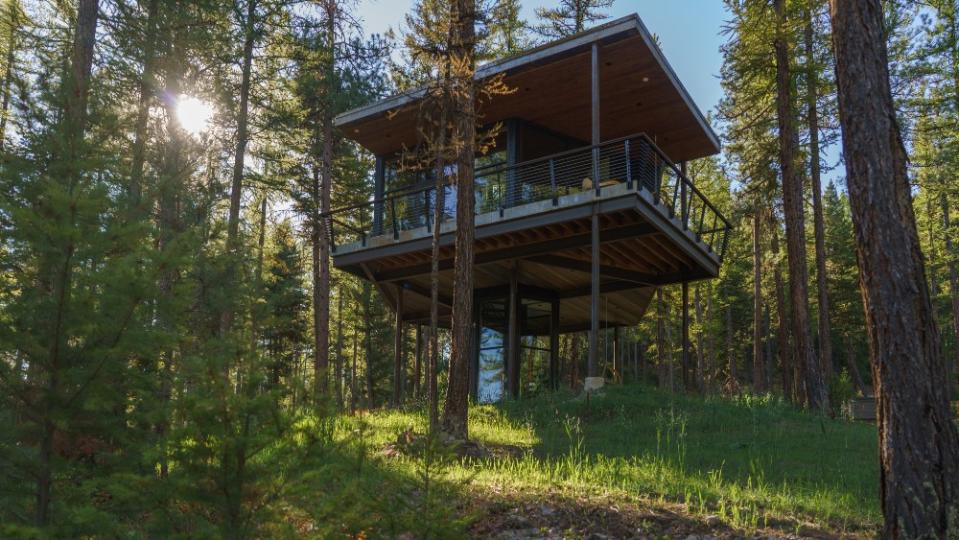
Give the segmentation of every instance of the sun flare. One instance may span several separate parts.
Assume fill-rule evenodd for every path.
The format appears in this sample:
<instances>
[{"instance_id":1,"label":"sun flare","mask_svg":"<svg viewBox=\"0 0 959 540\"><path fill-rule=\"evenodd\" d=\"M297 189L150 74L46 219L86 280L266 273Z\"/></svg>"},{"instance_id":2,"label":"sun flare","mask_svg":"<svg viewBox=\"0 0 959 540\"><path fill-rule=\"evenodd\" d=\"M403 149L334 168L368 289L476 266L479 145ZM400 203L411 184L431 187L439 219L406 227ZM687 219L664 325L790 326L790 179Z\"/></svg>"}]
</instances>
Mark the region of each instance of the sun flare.
<instances>
[{"instance_id":1,"label":"sun flare","mask_svg":"<svg viewBox=\"0 0 959 540\"><path fill-rule=\"evenodd\" d=\"M206 130L213 113L213 109L210 104L192 96L182 95L178 98L176 113L178 122L184 130L195 136L200 134Z\"/></svg>"}]
</instances>

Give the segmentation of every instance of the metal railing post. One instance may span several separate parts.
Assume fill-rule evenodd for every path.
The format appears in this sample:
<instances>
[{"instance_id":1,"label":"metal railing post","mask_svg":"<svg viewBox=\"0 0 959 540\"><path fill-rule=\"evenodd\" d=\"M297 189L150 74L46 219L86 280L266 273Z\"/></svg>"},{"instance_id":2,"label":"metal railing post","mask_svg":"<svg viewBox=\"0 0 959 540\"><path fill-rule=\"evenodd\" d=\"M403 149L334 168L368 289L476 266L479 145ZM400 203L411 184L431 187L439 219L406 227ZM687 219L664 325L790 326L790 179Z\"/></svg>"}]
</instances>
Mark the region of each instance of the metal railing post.
<instances>
[{"instance_id":1,"label":"metal railing post","mask_svg":"<svg viewBox=\"0 0 959 540\"><path fill-rule=\"evenodd\" d=\"M628 190L633 190L633 182L631 166L630 153L630 140L626 139L624 143L625 164L626 172L626 181Z\"/></svg>"},{"instance_id":2,"label":"metal railing post","mask_svg":"<svg viewBox=\"0 0 959 540\"><path fill-rule=\"evenodd\" d=\"M424 190L424 211L425 225L427 229L427 232L432 232L431 221L430 202L429 189Z\"/></svg>"},{"instance_id":3,"label":"metal railing post","mask_svg":"<svg viewBox=\"0 0 959 540\"><path fill-rule=\"evenodd\" d=\"M551 191L552 198L552 202L553 206L558 206L558 199L557 186L555 174L555 164L553 159L550 159L548 163Z\"/></svg>"}]
</instances>

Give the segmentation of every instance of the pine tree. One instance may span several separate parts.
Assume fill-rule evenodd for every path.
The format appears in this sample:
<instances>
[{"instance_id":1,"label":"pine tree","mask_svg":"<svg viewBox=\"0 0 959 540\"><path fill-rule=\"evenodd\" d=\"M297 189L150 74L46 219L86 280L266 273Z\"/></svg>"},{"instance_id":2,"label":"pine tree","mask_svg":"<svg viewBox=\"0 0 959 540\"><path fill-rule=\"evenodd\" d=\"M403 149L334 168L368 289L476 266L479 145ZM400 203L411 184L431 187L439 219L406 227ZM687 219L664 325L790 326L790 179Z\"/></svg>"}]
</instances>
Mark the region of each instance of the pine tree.
<instances>
[{"instance_id":1,"label":"pine tree","mask_svg":"<svg viewBox=\"0 0 959 540\"><path fill-rule=\"evenodd\" d=\"M581 32L594 23L609 18L602 10L611 8L616 0L560 0L558 6L554 8L541 7L536 9L536 15L542 22L534 28L540 35L548 39L556 39Z\"/></svg>"},{"instance_id":2,"label":"pine tree","mask_svg":"<svg viewBox=\"0 0 959 540\"><path fill-rule=\"evenodd\" d=\"M831 17L844 151L864 303L878 397L877 409L880 427L881 502L885 519L884 537L949 537L959 531L959 434L950 419L947 391L942 384L946 371L931 303L913 210L907 168L907 158L892 99L882 4L877 0L858 2L831 0Z\"/></svg>"}]
</instances>

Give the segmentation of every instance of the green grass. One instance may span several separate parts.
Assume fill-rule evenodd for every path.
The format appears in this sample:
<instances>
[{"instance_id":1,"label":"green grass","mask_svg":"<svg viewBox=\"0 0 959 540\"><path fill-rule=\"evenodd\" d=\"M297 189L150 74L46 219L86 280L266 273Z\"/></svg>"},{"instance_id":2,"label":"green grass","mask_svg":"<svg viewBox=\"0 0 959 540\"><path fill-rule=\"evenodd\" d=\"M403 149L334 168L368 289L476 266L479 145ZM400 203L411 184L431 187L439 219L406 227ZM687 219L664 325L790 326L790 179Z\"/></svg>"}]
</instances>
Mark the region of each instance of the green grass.
<instances>
[{"instance_id":1,"label":"green grass","mask_svg":"<svg viewBox=\"0 0 959 540\"><path fill-rule=\"evenodd\" d=\"M672 395L644 385L609 387L602 396L587 401L564 392L503 404L471 407L470 437L487 445L517 445L529 449L523 457L452 462L443 472L446 482L460 487L463 498L493 485L508 493L511 488L525 493L561 489L584 495L598 493L635 497L651 502L681 503L690 514L717 515L730 526L753 529L773 524L808 524L840 531L871 531L880 523L875 427L802 413L772 397L700 398ZM419 410L375 412L360 419L347 419L341 425L342 433L352 432L358 422L369 424L368 444L378 448L412 425L419 432L425 431L425 420ZM421 464L417 459L392 459L388 465L400 474L416 476Z\"/></svg>"}]
</instances>

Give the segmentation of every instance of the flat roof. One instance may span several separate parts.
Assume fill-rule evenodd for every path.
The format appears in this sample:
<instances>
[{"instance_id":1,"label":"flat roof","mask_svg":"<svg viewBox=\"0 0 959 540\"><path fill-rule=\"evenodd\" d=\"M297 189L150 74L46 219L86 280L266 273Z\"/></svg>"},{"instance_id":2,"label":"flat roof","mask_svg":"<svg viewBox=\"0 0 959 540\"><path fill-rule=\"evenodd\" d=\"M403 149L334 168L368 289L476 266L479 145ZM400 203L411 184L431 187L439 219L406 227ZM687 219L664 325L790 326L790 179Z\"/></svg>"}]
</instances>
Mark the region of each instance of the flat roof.
<instances>
[{"instance_id":1,"label":"flat roof","mask_svg":"<svg viewBox=\"0 0 959 540\"><path fill-rule=\"evenodd\" d=\"M477 69L476 78L480 80L501 74L512 93L477 102L478 122L489 124L512 118L518 118L589 144L591 127L590 50L595 42L599 47L600 73L600 120L602 140L608 140L641 132L647 133L673 160L680 161L716 154L720 149L719 139L671 67L638 15L633 14L565 38L545 44L516 55L484 64ZM418 144L418 103L425 94L425 88L416 88L338 115L334 123L346 136L378 155L389 155Z\"/></svg>"}]
</instances>

